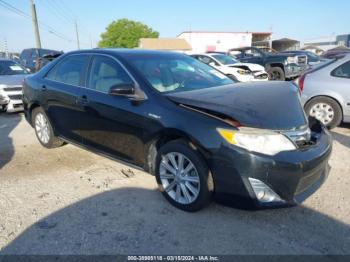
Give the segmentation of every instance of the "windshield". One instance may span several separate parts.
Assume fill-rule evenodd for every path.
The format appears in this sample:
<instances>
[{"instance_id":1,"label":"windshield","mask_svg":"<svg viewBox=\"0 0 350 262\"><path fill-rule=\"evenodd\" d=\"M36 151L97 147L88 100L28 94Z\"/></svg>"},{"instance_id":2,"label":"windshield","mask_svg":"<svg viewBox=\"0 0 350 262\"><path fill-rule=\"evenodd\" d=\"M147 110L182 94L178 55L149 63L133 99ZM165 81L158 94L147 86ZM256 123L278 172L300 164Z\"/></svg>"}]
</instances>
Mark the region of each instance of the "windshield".
<instances>
[{"instance_id":1,"label":"windshield","mask_svg":"<svg viewBox=\"0 0 350 262\"><path fill-rule=\"evenodd\" d=\"M165 92L169 93L173 92L188 91L213 87L218 86L226 85L234 83L233 81L220 72L205 64L198 61L191 57L183 55L174 55L158 55L139 57L141 56L133 57L127 60L138 69L140 73L152 86L152 87L160 92Z\"/></svg>"},{"instance_id":2,"label":"windshield","mask_svg":"<svg viewBox=\"0 0 350 262\"><path fill-rule=\"evenodd\" d=\"M238 63L238 61L232 57L227 55L217 54L213 55L211 55L212 57L216 59L221 63L225 65L228 65Z\"/></svg>"},{"instance_id":3,"label":"windshield","mask_svg":"<svg viewBox=\"0 0 350 262\"><path fill-rule=\"evenodd\" d=\"M24 74L28 74L28 73L22 66L17 63L13 61L6 61L8 60L2 61L0 59L0 75L15 75Z\"/></svg>"}]
</instances>

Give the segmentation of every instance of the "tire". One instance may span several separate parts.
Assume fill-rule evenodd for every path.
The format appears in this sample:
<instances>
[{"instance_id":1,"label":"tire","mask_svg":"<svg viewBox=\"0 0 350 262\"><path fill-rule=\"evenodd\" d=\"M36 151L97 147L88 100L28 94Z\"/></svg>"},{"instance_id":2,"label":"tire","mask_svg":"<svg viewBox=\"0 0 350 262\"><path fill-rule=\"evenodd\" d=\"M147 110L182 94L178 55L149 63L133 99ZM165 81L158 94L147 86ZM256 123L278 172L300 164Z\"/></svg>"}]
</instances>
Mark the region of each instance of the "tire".
<instances>
[{"instance_id":1,"label":"tire","mask_svg":"<svg viewBox=\"0 0 350 262\"><path fill-rule=\"evenodd\" d=\"M52 126L47 116L44 111L41 107L36 107L32 112L32 124L34 128L37 137L42 146L46 147L47 148L56 148L61 146L64 145L64 141L60 139L56 136L54 134ZM45 124L42 122L44 120ZM43 135L46 134L48 135Z\"/></svg>"},{"instance_id":2,"label":"tire","mask_svg":"<svg viewBox=\"0 0 350 262\"><path fill-rule=\"evenodd\" d=\"M0 112L6 112L7 110L7 105L1 105L0 108Z\"/></svg>"},{"instance_id":3,"label":"tire","mask_svg":"<svg viewBox=\"0 0 350 262\"><path fill-rule=\"evenodd\" d=\"M306 114L308 117L310 116L314 117L320 121L326 126L330 129L337 127L342 121L342 110L339 104L333 99L328 97L327 97L322 96L311 99L305 106L305 110ZM328 113L328 117L324 116ZM333 115L332 119L330 116ZM329 121L324 121L327 119Z\"/></svg>"},{"instance_id":4,"label":"tire","mask_svg":"<svg viewBox=\"0 0 350 262\"><path fill-rule=\"evenodd\" d=\"M190 212L198 211L208 205L211 201L212 194L214 187L212 177L210 171L202 157L196 152L183 140L175 140L168 143L161 147L157 154L156 161L155 175L159 189L167 200L174 206L182 210ZM173 164L170 160L170 156L173 156L179 168L181 164L180 158L182 154L183 160L183 169L180 168L176 171ZM177 175L170 175L172 174L163 162L166 162L173 170L177 172ZM191 162L194 168L189 169ZM171 190L166 190L167 188L171 188ZM185 172L187 168L189 172ZM181 170L185 171L182 174ZM175 185L171 187L172 184Z\"/></svg>"},{"instance_id":5,"label":"tire","mask_svg":"<svg viewBox=\"0 0 350 262\"><path fill-rule=\"evenodd\" d=\"M285 74L282 68L278 67L271 67L268 71L269 80L276 81L285 81Z\"/></svg>"}]
</instances>

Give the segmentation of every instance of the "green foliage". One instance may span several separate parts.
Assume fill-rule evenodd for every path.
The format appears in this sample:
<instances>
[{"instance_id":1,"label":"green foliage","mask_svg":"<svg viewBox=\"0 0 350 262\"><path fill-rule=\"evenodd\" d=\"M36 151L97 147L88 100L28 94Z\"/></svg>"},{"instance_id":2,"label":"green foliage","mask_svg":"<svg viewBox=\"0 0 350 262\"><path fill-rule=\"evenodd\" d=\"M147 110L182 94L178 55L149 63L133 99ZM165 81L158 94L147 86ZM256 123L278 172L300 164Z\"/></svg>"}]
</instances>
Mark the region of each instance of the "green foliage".
<instances>
[{"instance_id":1,"label":"green foliage","mask_svg":"<svg viewBox=\"0 0 350 262\"><path fill-rule=\"evenodd\" d=\"M146 25L139 22L126 19L121 19L114 21L108 25L105 32L101 34L101 40L98 45L99 47L104 48L116 47L121 48L133 48L138 46L140 38L158 38L159 33L155 31L151 28Z\"/></svg>"}]
</instances>

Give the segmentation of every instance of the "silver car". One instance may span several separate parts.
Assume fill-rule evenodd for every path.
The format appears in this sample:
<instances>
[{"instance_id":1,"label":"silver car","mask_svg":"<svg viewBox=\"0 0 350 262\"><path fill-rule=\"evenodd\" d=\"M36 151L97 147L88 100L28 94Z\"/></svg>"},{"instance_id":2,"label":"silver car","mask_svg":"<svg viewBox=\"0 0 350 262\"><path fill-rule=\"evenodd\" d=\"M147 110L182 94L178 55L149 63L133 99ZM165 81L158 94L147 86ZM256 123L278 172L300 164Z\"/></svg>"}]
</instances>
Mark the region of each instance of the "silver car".
<instances>
[{"instance_id":1,"label":"silver car","mask_svg":"<svg viewBox=\"0 0 350 262\"><path fill-rule=\"evenodd\" d=\"M350 122L350 54L348 54L322 64L307 72L299 78L299 88L301 92L301 98L304 105L305 111L308 116L313 116L330 128L336 127L342 122Z\"/></svg>"},{"instance_id":2,"label":"silver car","mask_svg":"<svg viewBox=\"0 0 350 262\"><path fill-rule=\"evenodd\" d=\"M0 110L4 111L11 112L19 111L23 109L22 94L22 82L27 74L28 76L28 71L19 64L11 60L7 59L0 59Z\"/></svg>"}]
</instances>

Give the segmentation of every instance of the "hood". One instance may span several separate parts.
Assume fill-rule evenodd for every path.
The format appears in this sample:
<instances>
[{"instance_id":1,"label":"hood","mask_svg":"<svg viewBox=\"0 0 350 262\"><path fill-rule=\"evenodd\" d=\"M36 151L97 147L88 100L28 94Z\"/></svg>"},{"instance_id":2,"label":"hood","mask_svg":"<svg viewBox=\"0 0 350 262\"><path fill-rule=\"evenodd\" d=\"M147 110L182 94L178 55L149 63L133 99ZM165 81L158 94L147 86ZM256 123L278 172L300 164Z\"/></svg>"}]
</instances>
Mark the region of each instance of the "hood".
<instances>
[{"instance_id":1,"label":"hood","mask_svg":"<svg viewBox=\"0 0 350 262\"><path fill-rule=\"evenodd\" d=\"M13 86L22 85L22 82L26 76L30 75L28 74L22 74L18 75L0 75L0 85L6 85Z\"/></svg>"},{"instance_id":2,"label":"hood","mask_svg":"<svg viewBox=\"0 0 350 262\"><path fill-rule=\"evenodd\" d=\"M184 92L171 93L166 95L169 99L177 103L209 111L227 116L240 123L244 126L258 128L277 130L293 130L301 128L307 124L304 112L300 102L297 87L290 83L286 82L270 81L272 82L247 83L243 83Z\"/></svg>"}]
</instances>

